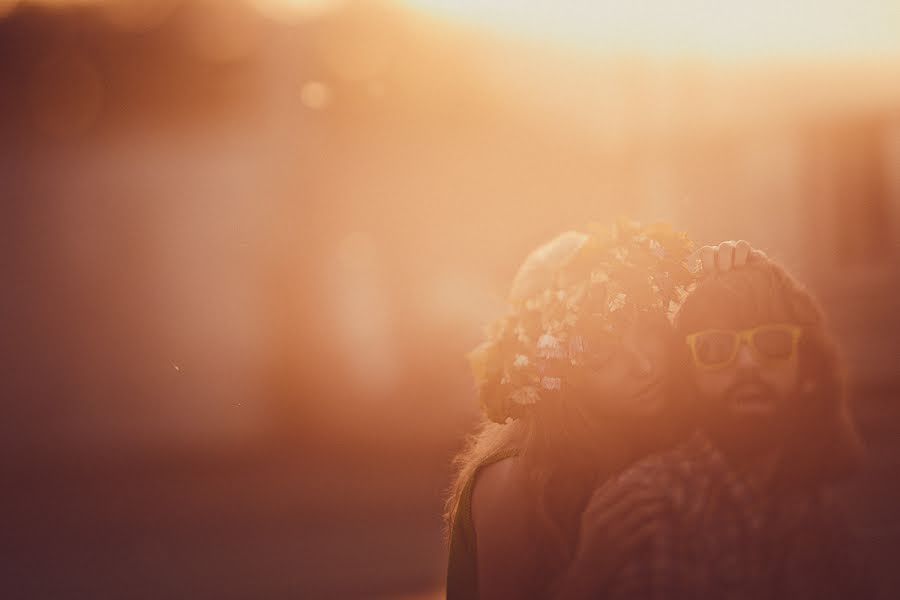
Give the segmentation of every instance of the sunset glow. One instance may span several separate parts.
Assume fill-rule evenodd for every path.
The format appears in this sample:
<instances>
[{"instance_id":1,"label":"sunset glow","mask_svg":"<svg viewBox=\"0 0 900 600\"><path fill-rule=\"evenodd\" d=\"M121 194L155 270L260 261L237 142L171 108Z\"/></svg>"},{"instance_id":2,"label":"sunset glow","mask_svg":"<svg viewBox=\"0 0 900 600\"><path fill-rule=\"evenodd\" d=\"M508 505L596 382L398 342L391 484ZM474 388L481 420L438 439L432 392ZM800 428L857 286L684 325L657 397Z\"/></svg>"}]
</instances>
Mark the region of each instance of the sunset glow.
<instances>
[{"instance_id":1,"label":"sunset glow","mask_svg":"<svg viewBox=\"0 0 900 600\"><path fill-rule=\"evenodd\" d=\"M707 0L661 1L640 4L590 0L535 0L525 3L508 0L405 0L408 5L437 17L459 21L506 35L523 36L595 52L628 53L655 56L686 56L717 60L813 59L856 59L900 57L900 3L886 1L855 3L844 1L782 3L772 0L750 3L733 0L711 2Z\"/></svg>"}]
</instances>

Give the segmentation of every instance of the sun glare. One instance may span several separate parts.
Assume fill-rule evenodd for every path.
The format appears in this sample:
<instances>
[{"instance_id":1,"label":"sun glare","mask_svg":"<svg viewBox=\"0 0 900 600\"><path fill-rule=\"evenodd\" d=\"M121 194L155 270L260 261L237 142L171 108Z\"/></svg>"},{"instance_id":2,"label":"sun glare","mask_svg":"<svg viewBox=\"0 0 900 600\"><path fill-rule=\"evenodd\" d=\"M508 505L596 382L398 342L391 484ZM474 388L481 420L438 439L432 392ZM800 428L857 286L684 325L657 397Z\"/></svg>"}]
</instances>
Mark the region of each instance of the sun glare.
<instances>
[{"instance_id":1,"label":"sun glare","mask_svg":"<svg viewBox=\"0 0 900 600\"><path fill-rule=\"evenodd\" d=\"M888 0L857 2L842 0L785 3L772 0L749 2L742 0L671 0L641 3L575 0L403 0L410 6L433 16L460 21L506 35L526 36L594 52L627 53L655 56L689 56L713 60L834 59L900 58L900 3Z\"/></svg>"}]
</instances>

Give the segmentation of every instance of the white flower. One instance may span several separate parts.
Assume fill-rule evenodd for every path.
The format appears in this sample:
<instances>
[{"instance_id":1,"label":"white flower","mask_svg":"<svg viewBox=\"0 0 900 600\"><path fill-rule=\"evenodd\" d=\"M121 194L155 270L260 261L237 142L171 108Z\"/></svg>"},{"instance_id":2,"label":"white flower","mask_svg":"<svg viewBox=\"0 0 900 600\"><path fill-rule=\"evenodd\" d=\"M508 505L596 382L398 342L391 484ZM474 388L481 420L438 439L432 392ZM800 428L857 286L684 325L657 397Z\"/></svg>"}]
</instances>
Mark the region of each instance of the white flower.
<instances>
[{"instance_id":1,"label":"white flower","mask_svg":"<svg viewBox=\"0 0 900 600\"><path fill-rule=\"evenodd\" d=\"M541 386L546 389L551 390L561 390L561 379L558 377L552 377L544 376L541 380Z\"/></svg>"},{"instance_id":2,"label":"white flower","mask_svg":"<svg viewBox=\"0 0 900 600\"><path fill-rule=\"evenodd\" d=\"M655 240L651 239L649 246L650 250L659 258L663 258L665 255L665 251L661 245Z\"/></svg>"},{"instance_id":3,"label":"white flower","mask_svg":"<svg viewBox=\"0 0 900 600\"><path fill-rule=\"evenodd\" d=\"M608 304L608 308L609 312L613 312L624 307L627 297L624 293L617 293L616 296L609 300Z\"/></svg>"},{"instance_id":4,"label":"white flower","mask_svg":"<svg viewBox=\"0 0 900 600\"><path fill-rule=\"evenodd\" d=\"M544 358L561 358L563 355L563 351L558 338L548 333L545 333L539 338L537 348L539 357Z\"/></svg>"},{"instance_id":5,"label":"white flower","mask_svg":"<svg viewBox=\"0 0 900 600\"><path fill-rule=\"evenodd\" d=\"M519 342L524 345L530 345L531 342L525 327L520 323L515 326L514 333Z\"/></svg>"},{"instance_id":6,"label":"white flower","mask_svg":"<svg viewBox=\"0 0 900 600\"><path fill-rule=\"evenodd\" d=\"M523 368L529 366L529 360L527 356L522 354L517 354L513 362L513 366L519 368Z\"/></svg>"},{"instance_id":7,"label":"white flower","mask_svg":"<svg viewBox=\"0 0 900 600\"><path fill-rule=\"evenodd\" d=\"M517 389L510 397L513 402L520 405L530 405L534 404L538 401L539 397L536 389L530 386Z\"/></svg>"},{"instance_id":8,"label":"white flower","mask_svg":"<svg viewBox=\"0 0 900 600\"><path fill-rule=\"evenodd\" d=\"M554 336L550 334L546 333L539 338L537 347L540 349L550 349L557 348L559 344L559 340Z\"/></svg>"},{"instance_id":9,"label":"white flower","mask_svg":"<svg viewBox=\"0 0 900 600\"><path fill-rule=\"evenodd\" d=\"M570 309L577 310L579 304L586 292L587 286L582 284L575 288L575 289L572 293L568 294L566 301L566 307Z\"/></svg>"},{"instance_id":10,"label":"white flower","mask_svg":"<svg viewBox=\"0 0 900 600\"><path fill-rule=\"evenodd\" d=\"M595 270L591 272L591 284L604 283L609 281L609 276L605 271L599 270Z\"/></svg>"},{"instance_id":11,"label":"white flower","mask_svg":"<svg viewBox=\"0 0 900 600\"><path fill-rule=\"evenodd\" d=\"M569 345L570 353L574 355L585 352L584 342L584 338L580 335L573 335L570 339Z\"/></svg>"}]
</instances>

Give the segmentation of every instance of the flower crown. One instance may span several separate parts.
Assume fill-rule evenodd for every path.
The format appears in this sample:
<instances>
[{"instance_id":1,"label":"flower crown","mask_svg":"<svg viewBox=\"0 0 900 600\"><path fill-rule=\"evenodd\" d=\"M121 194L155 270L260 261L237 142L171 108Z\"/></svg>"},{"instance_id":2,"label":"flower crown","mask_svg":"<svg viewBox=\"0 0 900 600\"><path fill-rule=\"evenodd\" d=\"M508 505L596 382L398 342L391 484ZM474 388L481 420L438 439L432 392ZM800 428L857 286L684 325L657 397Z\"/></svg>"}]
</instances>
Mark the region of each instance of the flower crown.
<instances>
[{"instance_id":1,"label":"flower crown","mask_svg":"<svg viewBox=\"0 0 900 600\"><path fill-rule=\"evenodd\" d=\"M567 374L583 366L596 336L585 336L587 330L615 337L640 313L658 313L670 319L687 294L687 288L695 279L695 274L688 269L686 261L694 246L688 236L663 223L642 227L637 221L621 218L609 228L592 223L588 227L588 236L578 249L557 271L552 285L529 297L511 301L508 313L487 326L487 340L466 355L477 386L481 406L491 420L501 423L522 416L528 408L544 398L556 395L569 383Z\"/></svg>"}]
</instances>

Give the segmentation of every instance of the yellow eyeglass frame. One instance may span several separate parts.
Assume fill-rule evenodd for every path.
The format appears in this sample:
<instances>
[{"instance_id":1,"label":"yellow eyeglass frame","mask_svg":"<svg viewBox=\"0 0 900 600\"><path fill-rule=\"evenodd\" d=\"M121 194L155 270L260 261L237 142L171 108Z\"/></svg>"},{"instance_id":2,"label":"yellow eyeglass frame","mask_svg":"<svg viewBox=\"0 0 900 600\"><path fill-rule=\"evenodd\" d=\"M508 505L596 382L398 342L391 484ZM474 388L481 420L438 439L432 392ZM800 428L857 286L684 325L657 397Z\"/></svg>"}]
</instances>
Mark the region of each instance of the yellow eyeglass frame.
<instances>
[{"instance_id":1,"label":"yellow eyeglass frame","mask_svg":"<svg viewBox=\"0 0 900 600\"><path fill-rule=\"evenodd\" d=\"M790 323L770 323L747 329L737 331L722 329L707 329L690 334L686 336L686 342L691 351L693 362L696 367L706 370L715 370L724 368L731 364L736 358L742 343L746 343L758 357L768 362L774 361L779 362L791 360L796 354L799 340L803 330L801 326ZM735 336L733 346L727 359L717 363L709 363L699 360L696 345L699 337L711 333L722 333ZM789 355L783 358L772 358L759 351L755 344L754 339L755 334L764 330L776 330L788 332L791 336L791 351Z\"/></svg>"}]
</instances>

